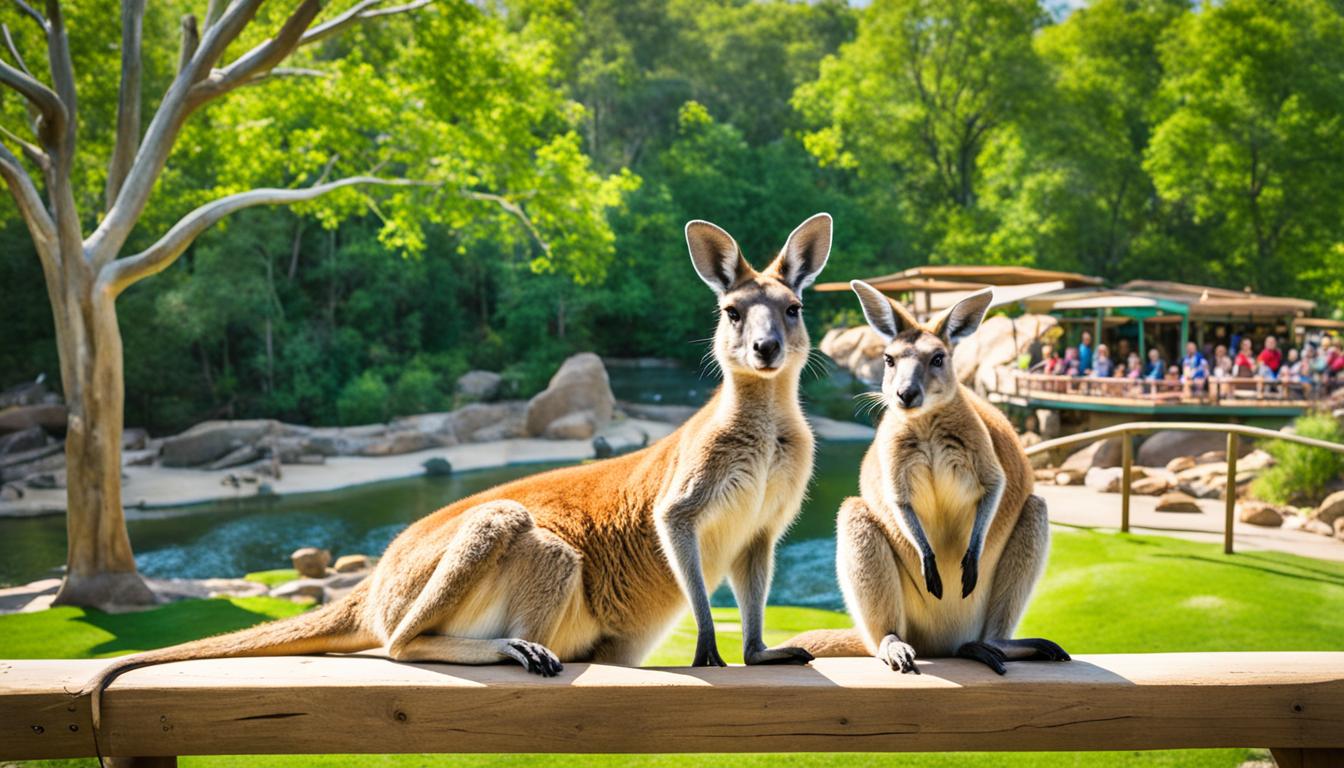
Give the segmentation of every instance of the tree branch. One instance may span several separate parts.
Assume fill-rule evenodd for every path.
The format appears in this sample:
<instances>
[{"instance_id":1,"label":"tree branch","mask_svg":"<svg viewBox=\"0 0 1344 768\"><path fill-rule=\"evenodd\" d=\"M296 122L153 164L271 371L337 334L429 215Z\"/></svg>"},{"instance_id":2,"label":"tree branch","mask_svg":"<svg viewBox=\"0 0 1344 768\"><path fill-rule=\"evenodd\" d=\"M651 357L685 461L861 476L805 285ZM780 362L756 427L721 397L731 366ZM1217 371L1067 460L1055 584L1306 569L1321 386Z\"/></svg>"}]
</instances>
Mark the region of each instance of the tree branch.
<instances>
[{"instance_id":1,"label":"tree branch","mask_svg":"<svg viewBox=\"0 0 1344 768\"><path fill-rule=\"evenodd\" d=\"M142 23L146 0L123 0L122 9L121 76L119 89L115 145L110 161L105 194L107 207L112 208L126 175L129 171L139 145L141 94L141 69Z\"/></svg>"},{"instance_id":2,"label":"tree branch","mask_svg":"<svg viewBox=\"0 0 1344 768\"><path fill-rule=\"evenodd\" d=\"M183 15L180 23L181 29L181 38L179 56L176 72L180 73L188 67L198 48L200 40L195 16L191 14Z\"/></svg>"},{"instance_id":3,"label":"tree branch","mask_svg":"<svg viewBox=\"0 0 1344 768\"><path fill-rule=\"evenodd\" d=\"M63 134L67 119L66 110L59 96L44 84L22 71L14 68L4 61L0 61L0 83L8 86L25 97L41 116L37 131L38 137L48 149L55 145Z\"/></svg>"},{"instance_id":4,"label":"tree branch","mask_svg":"<svg viewBox=\"0 0 1344 768\"><path fill-rule=\"evenodd\" d=\"M462 194L469 199L495 203L505 211L516 218L524 227L543 252L549 255L551 251L551 246L542 236L521 205L503 196L495 194L468 190L464 190Z\"/></svg>"},{"instance_id":5,"label":"tree branch","mask_svg":"<svg viewBox=\"0 0 1344 768\"><path fill-rule=\"evenodd\" d=\"M47 0L46 7L48 21L47 28L49 59L53 88L65 108L65 120L58 137L62 157L56 158L57 163L73 165L76 142L77 98L73 65L60 0Z\"/></svg>"},{"instance_id":6,"label":"tree branch","mask_svg":"<svg viewBox=\"0 0 1344 768\"><path fill-rule=\"evenodd\" d=\"M0 125L0 134L19 146L24 155L35 165L45 173L50 167L50 157L38 146L24 140L6 128Z\"/></svg>"},{"instance_id":7,"label":"tree branch","mask_svg":"<svg viewBox=\"0 0 1344 768\"><path fill-rule=\"evenodd\" d=\"M188 95L188 111L243 84L253 78L263 76L291 54L321 9L321 0L301 0L300 4L287 19L277 34L241 56L222 70L215 71L192 87Z\"/></svg>"},{"instance_id":8,"label":"tree branch","mask_svg":"<svg viewBox=\"0 0 1344 768\"><path fill-rule=\"evenodd\" d=\"M0 144L0 174L4 179L18 206L20 212L30 231L40 255L50 252L56 241L55 224L44 206L40 195L32 179L16 157L4 144Z\"/></svg>"},{"instance_id":9,"label":"tree branch","mask_svg":"<svg viewBox=\"0 0 1344 768\"><path fill-rule=\"evenodd\" d=\"M23 0L13 0L14 3L20 10L31 18L45 31L47 27L47 22L40 12Z\"/></svg>"},{"instance_id":10,"label":"tree branch","mask_svg":"<svg viewBox=\"0 0 1344 768\"><path fill-rule=\"evenodd\" d=\"M99 283L111 290L114 296L136 282L169 267L199 235L223 218L239 210L262 205L285 205L310 200L344 187L367 184L391 186L436 186L430 183L400 179L386 179L370 176L356 176L299 189L258 189L227 196L202 205L185 216L157 242L139 254L113 261L100 271Z\"/></svg>"},{"instance_id":11,"label":"tree branch","mask_svg":"<svg viewBox=\"0 0 1344 768\"><path fill-rule=\"evenodd\" d=\"M389 15L413 11L431 4L435 0L418 0L407 4L384 9L377 8L385 0L363 0L340 15L313 28L304 34L299 44L304 45L315 43L339 33L349 27L368 19Z\"/></svg>"}]
</instances>

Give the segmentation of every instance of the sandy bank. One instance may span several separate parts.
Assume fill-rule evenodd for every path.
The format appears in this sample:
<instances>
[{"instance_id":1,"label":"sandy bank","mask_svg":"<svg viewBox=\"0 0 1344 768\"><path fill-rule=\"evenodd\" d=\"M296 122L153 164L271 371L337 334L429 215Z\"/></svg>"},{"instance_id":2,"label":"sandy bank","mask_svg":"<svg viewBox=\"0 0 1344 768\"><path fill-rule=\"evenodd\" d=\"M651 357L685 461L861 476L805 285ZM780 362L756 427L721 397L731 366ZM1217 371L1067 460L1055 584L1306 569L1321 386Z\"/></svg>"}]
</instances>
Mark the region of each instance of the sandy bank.
<instances>
[{"instance_id":1,"label":"sandy bank","mask_svg":"<svg viewBox=\"0 0 1344 768\"><path fill-rule=\"evenodd\" d=\"M455 472L533 463L576 462L595 457L591 440L554 440L534 438L516 438L487 442L463 444L386 457L333 456L322 465L284 465L281 480L262 478L272 494L283 495L335 491L366 484L422 476L426 460L437 457L449 460ZM127 509L148 509L183 506L258 496L260 484L245 483L236 488L225 481L234 470L126 466L124 470L123 503ZM610 424L599 433L618 452L632 450L668 435L678 424L629 417ZM27 489L23 500L0 502L0 517L21 517L64 513L66 502L65 489ZM871 439L874 430L863 425L815 417L811 420L818 439L843 441Z\"/></svg>"}]
</instances>

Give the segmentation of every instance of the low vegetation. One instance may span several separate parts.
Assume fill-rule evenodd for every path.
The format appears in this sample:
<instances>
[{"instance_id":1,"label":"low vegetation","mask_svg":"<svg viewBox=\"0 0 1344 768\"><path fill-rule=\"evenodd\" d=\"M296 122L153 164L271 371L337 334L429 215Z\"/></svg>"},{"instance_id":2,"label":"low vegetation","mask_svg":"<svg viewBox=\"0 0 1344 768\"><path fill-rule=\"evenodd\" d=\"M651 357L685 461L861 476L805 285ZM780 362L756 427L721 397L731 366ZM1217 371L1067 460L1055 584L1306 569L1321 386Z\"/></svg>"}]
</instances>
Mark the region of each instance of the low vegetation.
<instances>
[{"instance_id":1,"label":"low vegetation","mask_svg":"<svg viewBox=\"0 0 1344 768\"><path fill-rule=\"evenodd\" d=\"M1058 528L1046 576L1020 630L1022 635L1047 635L1074 653L1279 650L1338 650L1338 638L1344 635L1344 565L1279 553L1245 552L1227 558L1216 545L1152 536L1131 536ZM181 602L143 613L112 615L72 608L0 616L0 658L79 657L118 655L298 613L303 607L269 597ZM712 757L713 764L741 768L893 765L936 766L1202 766L1232 768L1252 754L1246 749L1179 752L879 756L873 755L722 755ZM359 757L361 766L473 768L522 765L561 768L572 766L678 766L701 763L683 756L413 756ZM848 618L840 612L772 605L767 618L767 642L779 642L804 629L848 626ZM683 666L694 652L695 630L688 617L649 659L650 665ZM715 608L721 651L729 662L740 662L738 614L733 608ZM266 757L266 766L349 765L351 757ZM182 759L182 765L219 768L262 761L215 757ZM92 767L93 761L47 761L33 765ZM262 581L278 571L248 576Z\"/></svg>"},{"instance_id":2,"label":"low vegetation","mask_svg":"<svg viewBox=\"0 0 1344 768\"><path fill-rule=\"evenodd\" d=\"M1340 480L1344 472L1344 454L1283 441L1272 441L1265 448L1277 460L1276 465L1268 469L1255 480L1250 489L1251 495L1262 500L1282 504L1317 504L1327 492L1330 484ZM1310 413L1296 419L1293 426L1298 435L1344 444L1344 429L1334 417L1327 413Z\"/></svg>"}]
</instances>

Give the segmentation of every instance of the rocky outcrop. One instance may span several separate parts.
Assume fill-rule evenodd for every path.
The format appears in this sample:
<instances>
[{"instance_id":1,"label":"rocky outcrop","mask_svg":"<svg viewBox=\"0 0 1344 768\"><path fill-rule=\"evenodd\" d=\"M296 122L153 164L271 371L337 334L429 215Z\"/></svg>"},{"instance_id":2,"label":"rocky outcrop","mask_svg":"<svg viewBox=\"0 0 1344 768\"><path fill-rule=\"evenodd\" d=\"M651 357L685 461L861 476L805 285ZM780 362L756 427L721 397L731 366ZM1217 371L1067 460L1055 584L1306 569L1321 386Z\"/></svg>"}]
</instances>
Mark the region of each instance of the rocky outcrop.
<instances>
[{"instance_id":1,"label":"rocky outcrop","mask_svg":"<svg viewBox=\"0 0 1344 768\"><path fill-rule=\"evenodd\" d=\"M1198 432L1175 430L1165 430L1154 433L1146 438L1139 446L1135 456L1136 463L1145 466L1164 466L1182 457L1195 457L1207 451L1223 450L1227 442L1226 434L1216 432ZM1253 450L1253 446L1249 440L1241 440L1239 455L1243 456Z\"/></svg>"},{"instance_id":2,"label":"rocky outcrop","mask_svg":"<svg viewBox=\"0 0 1344 768\"><path fill-rule=\"evenodd\" d=\"M350 573L364 571L372 567L372 561L367 555L359 554L349 554L338 557L333 566L333 570L337 573Z\"/></svg>"},{"instance_id":3,"label":"rocky outcrop","mask_svg":"<svg viewBox=\"0 0 1344 768\"><path fill-rule=\"evenodd\" d=\"M1326 524L1333 526L1336 520L1344 519L1344 491L1338 491L1327 496L1317 508L1313 516L1316 520L1320 520Z\"/></svg>"},{"instance_id":4,"label":"rocky outcrop","mask_svg":"<svg viewBox=\"0 0 1344 768\"><path fill-rule=\"evenodd\" d=\"M223 421L209 421L197 424L181 434L164 439L162 450L162 464L167 467L193 467L216 461L244 446L256 444L264 437L279 433L280 422L262 419L257 420Z\"/></svg>"},{"instance_id":5,"label":"rocky outcrop","mask_svg":"<svg viewBox=\"0 0 1344 768\"><path fill-rule=\"evenodd\" d=\"M1245 499L1239 501L1236 506L1238 520L1249 524L1266 527L1282 527L1285 517L1284 512L1274 505L1264 502Z\"/></svg>"},{"instance_id":6,"label":"rocky outcrop","mask_svg":"<svg viewBox=\"0 0 1344 768\"><path fill-rule=\"evenodd\" d=\"M1177 491L1162 494L1157 503L1155 511L1162 512L1185 513L1198 513L1202 512L1195 499L1187 494Z\"/></svg>"},{"instance_id":7,"label":"rocky outcrop","mask_svg":"<svg viewBox=\"0 0 1344 768\"><path fill-rule=\"evenodd\" d=\"M532 398L528 403L525 420L526 435L556 437L558 431L574 439L587 439L611 421L615 401L604 365L599 357L592 353L581 353L568 358L552 378L545 390ZM552 424L562 420L561 424L552 429Z\"/></svg>"},{"instance_id":8,"label":"rocky outcrop","mask_svg":"<svg viewBox=\"0 0 1344 768\"><path fill-rule=\"evenodd\" d=\"M472 370L460 377L456 382L455 389L458 396L464 400L471 401L487 401L495 399L500 393L503 380L501 375L495 372L480 370Z\"/></svg>"},{"instance_id":9,"label":"rocky outcrop","mask_svg":"<svg viewBox=\"0 0 1344 768\"><path fill-rule=\"evenodd\" d=\"M67 413L65 405L44 403L32 405L15 405L0 410L0 436L38 426L48 433L63 435L66 429Z\"/></svg>"}]
</instances>

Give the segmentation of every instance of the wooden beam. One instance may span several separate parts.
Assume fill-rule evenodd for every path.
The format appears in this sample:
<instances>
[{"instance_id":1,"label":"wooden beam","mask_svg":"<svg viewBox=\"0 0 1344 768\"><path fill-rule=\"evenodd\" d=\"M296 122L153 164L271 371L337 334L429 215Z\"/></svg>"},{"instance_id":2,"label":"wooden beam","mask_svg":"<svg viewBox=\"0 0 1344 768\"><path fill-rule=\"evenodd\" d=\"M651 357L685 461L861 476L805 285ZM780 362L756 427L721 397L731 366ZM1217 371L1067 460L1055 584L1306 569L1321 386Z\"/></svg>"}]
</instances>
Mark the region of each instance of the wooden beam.
<instances>
[{"instance_id":1,"label":"wooden beam","mask_svg":"<svg viewBox=\"0 0 1344 768\"><path fill-rule=\"evenodd\" d=\"M1005 678L972 661L921 660L922 675L898 675L872 659L822 659L807 667L637 669L572 663L553 680L528 675L515 666L470 667L429 664L398 664L372 656L235 659L175 663L128 672L110 687L104 700L102 742L111 755L148 757L195 754L560 752L564 753L842 751L1093 750L1234 747L1344 749L1344 652L1105 655L1077 657L1070 663L1012 663ZM103 665L98 661L0 661L0 760L92 756L87 701L73 694Z\"/></svg>"}]
</instances>

